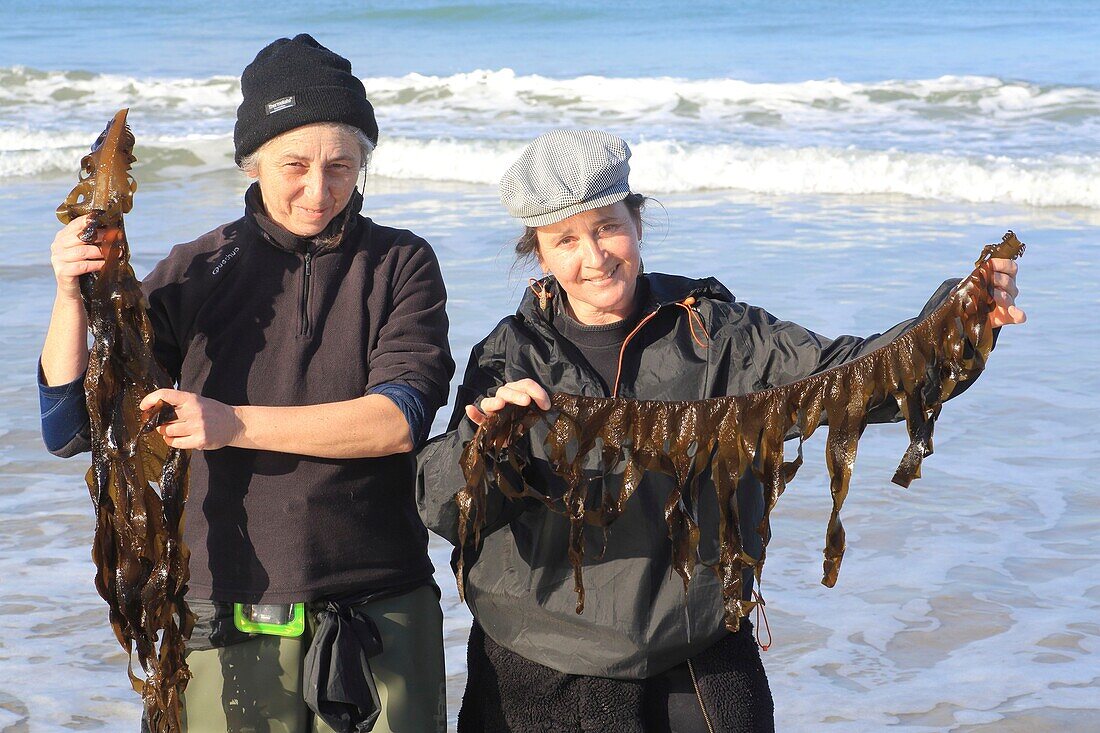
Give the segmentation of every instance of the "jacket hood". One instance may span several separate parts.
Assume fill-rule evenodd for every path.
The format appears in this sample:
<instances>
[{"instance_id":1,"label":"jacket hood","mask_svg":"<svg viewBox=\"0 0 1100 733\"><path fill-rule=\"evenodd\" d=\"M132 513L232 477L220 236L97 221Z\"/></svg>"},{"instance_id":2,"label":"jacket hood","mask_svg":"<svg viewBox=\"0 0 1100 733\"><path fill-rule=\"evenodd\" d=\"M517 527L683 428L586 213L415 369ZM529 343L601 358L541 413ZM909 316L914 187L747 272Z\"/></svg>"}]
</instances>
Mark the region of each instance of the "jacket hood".
<instances>
[{"instance_id":1,"label":"jacket hood","mask_svg":"<svg viewBox=\"0 0 1100 733\"><path fill-rule=\"evenodd\" d=\"M644 315L672 303L680 302L689 297L706 298L726 302L735 302L734 295L713 276L699 279L661 273L642 273L639 277L640 281L638 291L641 302L639 313ZM562 300L562 291L554 276L548 275L527 288L517 310L517 316L533 324L551 324L560 311ZM544 288L550 295L550 306L544 311L540 306L536 288Z\"/></svg>"}]
</instances>

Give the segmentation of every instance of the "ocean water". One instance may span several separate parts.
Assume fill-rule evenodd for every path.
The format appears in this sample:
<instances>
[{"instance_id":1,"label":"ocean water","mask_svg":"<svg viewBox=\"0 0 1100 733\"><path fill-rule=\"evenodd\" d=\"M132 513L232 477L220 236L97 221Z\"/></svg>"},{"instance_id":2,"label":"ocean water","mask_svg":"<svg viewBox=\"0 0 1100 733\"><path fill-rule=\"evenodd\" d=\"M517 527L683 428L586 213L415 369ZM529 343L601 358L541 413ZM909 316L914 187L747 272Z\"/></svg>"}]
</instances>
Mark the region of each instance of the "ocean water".
<instances>
[{"instance_id":1,"label":"ocean water","mask_svg":"<svg viewBox=\"0 0 1100 733\"><path fill-rule=\"evenodd\" d=\"M508 255L517 230L497 202L494 182L527 140L554 126L595 126L620 134L633 145L633 188L653 196L643 258L649 270L718 277L740 298L828 335L877 332L915 313L942 278L965 275L981 247L1011 228L1029 245L1019 278L1028 324L1004 330L986 374L963 396L945 406L923 477L905 491L888 482L907 442L902 426L873 426L862 441L845 517L849 548L836 589L817 583L829 502L821 436L807 446L807 464L777 506L763 587L774 644L765 655L780 730L879 731L1089 731L1100 717L1099 453L1094 434L1100 419L1099 283L1092 261L1100 227L1100 70L1092 60L1100 40L1100 6L1090 2L655 3L425 2L217 3L192 0L70 3L0 0L0 335L0 731L135 730L140 708L92 581L90 505L82 479L87 459L55 460L41 447L33 375L53 296L48 246L58 226L52 211L74 184L78 160L116 108L130 106L140 190L127 223L139 277L178 243L239 215L245 180L232 166L231 134L242 68L265 42L304 31L350 58L377 109L382 136L365 188L367 213L382 223L410 228L434 244L447 278L456 362L518 301L527 275ZM450 713L454 720L463 686L468 615L457 599L445 544L433 538L431 551L444 597Z\"/></svg>"}]
</instances>

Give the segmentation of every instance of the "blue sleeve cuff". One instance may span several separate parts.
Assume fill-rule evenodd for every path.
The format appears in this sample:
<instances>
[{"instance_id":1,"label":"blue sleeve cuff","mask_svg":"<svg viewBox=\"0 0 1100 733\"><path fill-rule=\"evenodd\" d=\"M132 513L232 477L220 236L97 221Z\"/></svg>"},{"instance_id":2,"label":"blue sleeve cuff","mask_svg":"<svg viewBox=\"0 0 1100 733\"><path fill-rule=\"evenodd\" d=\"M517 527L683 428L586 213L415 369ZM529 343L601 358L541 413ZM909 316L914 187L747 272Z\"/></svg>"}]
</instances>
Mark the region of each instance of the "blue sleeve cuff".
<instances>
[{"instance_id":1,"label":"blue sleeve cuff","mask_svg":"<svg viewBox=\"0 0 1100 733\"><path fill-rule=\"evenodd\" d=\"M429 428L425 398L418 390L405 384L397 383L386 383L374 387L368 390L367 394L380 394L385 396L395 403L405 417L409 427L410 434L415 450L419 448L426 439Z\"/></svg>"},{"instance_id":2,"label":"blue sleeve cuff","mask_svg":"<svg viewBox=\"0 0 1100 733\"><path fill-rule=\"evenodd\" d=\"M40 402L41 429L44 442L49 451L57 453L72 443L77 436L87 431L89 423L84 392L84 374L68 384L53 386L45 385L44 376L39 365L38 376L38 386Z\"/></svg>"}]
</instances>

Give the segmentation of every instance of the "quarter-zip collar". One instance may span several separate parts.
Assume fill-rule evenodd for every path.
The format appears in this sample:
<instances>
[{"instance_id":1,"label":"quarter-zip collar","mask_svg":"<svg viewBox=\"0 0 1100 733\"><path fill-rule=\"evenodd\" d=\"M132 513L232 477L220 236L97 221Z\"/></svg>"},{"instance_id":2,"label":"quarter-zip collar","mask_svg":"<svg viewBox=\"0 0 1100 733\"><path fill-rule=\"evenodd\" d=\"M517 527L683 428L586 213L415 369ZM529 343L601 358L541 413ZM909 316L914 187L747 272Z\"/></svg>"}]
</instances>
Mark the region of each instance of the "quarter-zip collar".
<instances>
[{"instance_id":1,"label":"quarter-zip collar","mask_svg":"<svg viewBox=\"0 0 1100 733\"><path fill-rule=\"evenodd\" d=\"M245 196L245 217L261 234L263 239L277 248L295 254L311 253L315 255L336 249L353 234L360 221L359 215L364 199L357 188L343 210L334 217L325 230L315 237L300 237L290 232L276 222L267 215L258 183L253 183L247 190ZM326 240L343 231L341 235L326 246L317 245L317 239Z\"/></svg>"},{"instance_id":2,"label":"quarter-zip collar","mask_svg":"<svg viewBox=\"0 0 1100 733\"><path fill-rule=\"evenodd\" d=\"M356 189L345 208L333 218L325 230L315 237L305 238L294 235L268 216L264 207L258 183L253 183L245 193L246 218L260 233L262 239L275 248L293 255L301 261L299 280L298 317L297 334L302 337L308 337L312 334L315 320L311 304L314 299L311 295L313 275L313 260L318 256L338 250L341 244L354 234L360 223L359 213L364 199ZM326 243L318 245L318 239Z\"/></svg>"}]
</instances>

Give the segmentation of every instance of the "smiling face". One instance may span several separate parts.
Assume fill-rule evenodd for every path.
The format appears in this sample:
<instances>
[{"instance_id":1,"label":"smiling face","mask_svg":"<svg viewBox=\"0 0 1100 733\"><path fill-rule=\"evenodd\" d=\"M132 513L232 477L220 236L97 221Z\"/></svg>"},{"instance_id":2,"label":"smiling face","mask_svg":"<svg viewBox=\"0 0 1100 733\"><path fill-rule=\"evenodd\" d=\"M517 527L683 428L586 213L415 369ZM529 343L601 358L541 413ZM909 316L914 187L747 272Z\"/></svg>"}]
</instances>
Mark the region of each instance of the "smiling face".
<instances>
[{"instance_id":1,"label":"smiling face","mask_svg":"<svg viewBox=\"0 0 1100 733\"><path fill-rule=\"evenodd\" d=\"M360 146L353 133L329 123L317 123L296 128L271 139L261 148L256 169L248 175L258 179L267 214L277 223L298 237L312 237L323 231L329 223L347 204L354 190L360 168Z\"/></svg>"},{"instance_id":2,"label":"smiling face","mask_svg":"<svg viewBox=\"0 0 1100 733\"><path fill-rule=\"evenodd\" d=\"M566 294L574 317L583 324L593 325L611 323L626 318L633 310L637 279L641 266L639 243L641 236L641 224L623 201L614 204L579 213L559 222L537 228L537 258L544 271L553 275Z\"/></svg>"}]
</instances>

